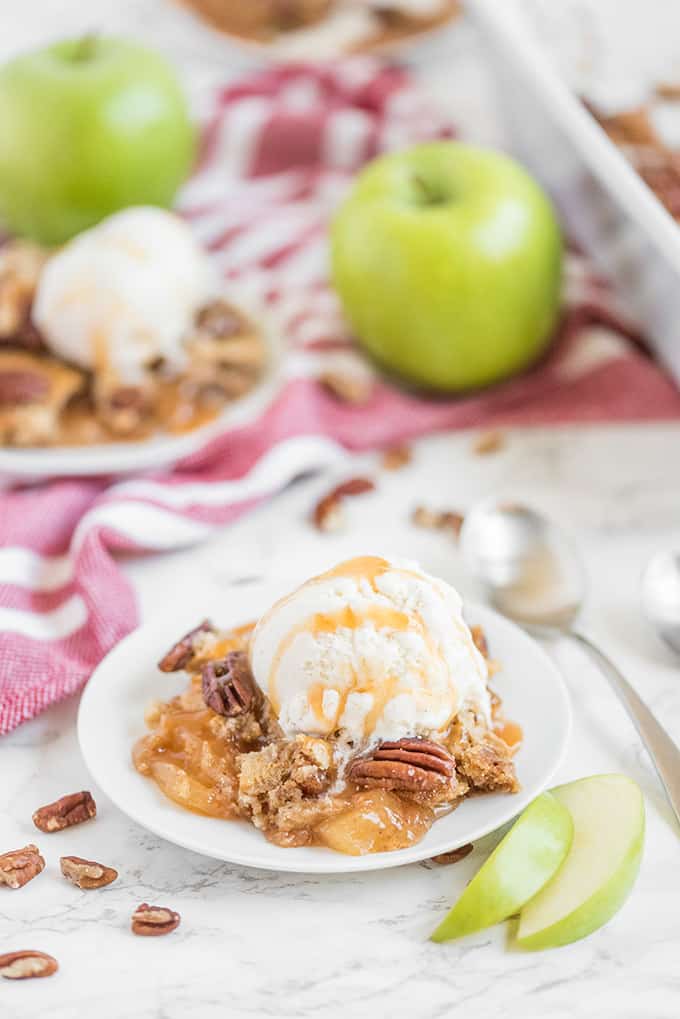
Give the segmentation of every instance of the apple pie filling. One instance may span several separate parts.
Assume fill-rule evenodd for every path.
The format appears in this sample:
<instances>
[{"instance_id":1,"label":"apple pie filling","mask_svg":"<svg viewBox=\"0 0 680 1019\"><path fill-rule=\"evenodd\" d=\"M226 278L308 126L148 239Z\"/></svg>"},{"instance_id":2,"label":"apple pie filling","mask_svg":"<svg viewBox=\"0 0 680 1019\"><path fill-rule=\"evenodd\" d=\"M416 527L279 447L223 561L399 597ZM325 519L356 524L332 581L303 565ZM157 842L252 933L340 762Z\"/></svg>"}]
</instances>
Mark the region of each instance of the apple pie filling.
<instances>
[{"instance_id":1,"label":"apple pie filling","mask_svg":"<svg viewBox=\"0 0 680 1019\"><path fill-rule=\"evenodd\" d=\"M219 631L207 621L181 639L158 664L162 672L185 671L189 679L185 691L167 701L153 703L146 716L149 732L134 746L133 759L137 771L153 780L164 794L185 809L216 818L249 820L278 846L322 846L353 855L407 848L421 840L438 817L458 807L467 796L488 792L514 792L519 788L512 758L522 737L519 728L503 722L500 698L494 693L491 699L492 720L490 725L472 710L461 711L437 740L420 736L358 745L338 731L322 736L284 733L270 702L253 678L248 653L253 627L249 625L230 632ZM476 643L486 651L481 630L473 633Z\"/></svg>"}]
</instances>

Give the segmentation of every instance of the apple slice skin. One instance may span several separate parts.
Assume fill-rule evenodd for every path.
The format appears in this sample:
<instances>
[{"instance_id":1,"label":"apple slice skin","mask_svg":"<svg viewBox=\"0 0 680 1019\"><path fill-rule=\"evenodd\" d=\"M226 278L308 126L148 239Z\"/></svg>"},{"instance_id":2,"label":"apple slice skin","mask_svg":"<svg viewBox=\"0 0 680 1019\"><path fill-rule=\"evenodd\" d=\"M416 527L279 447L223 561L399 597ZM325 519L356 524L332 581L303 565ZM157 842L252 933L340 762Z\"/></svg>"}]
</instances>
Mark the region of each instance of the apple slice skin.
<instances>
[{"instance_id":1,"label":"apple slice skin","mask_svg":"<svg viewBox=\"0 0 680 1019\"><path fill-rule=\"evenodd\" d=\"M637 784L623 775L600 775L576 781L557 788L551 791L557 799L561 799L565 791L570 791L583 784L594 781L602 781L610 784L609 795L613 797L625 789L638 799L639 817L639 828L626 850L616 871L609 880L571 912L559 918L554 924L537 931L533 935L522 936L522 922L527 923L527 918L539 897L527 904L520 917L516 940L518 946L531 951L564 946L587 936L608 922L622 906L632 889L638 874L643 853L645 833L645 813L643 796ZM553 884L552 880L541 891L541 897L547 895ZM559 871L555 876L554 882L559 881Z\"/></svg>"},{"instance_id":2,"label":"apple slice skin","mask_svg":"<svg viewBox=\"0 0 680 1019\"><path fill-rule=\"evenodd\" d=\"M500 922L519 911L550 879L560 867L570 848L573 834L573 823L568 809L549 793L545 791L529 804L468 885L452 909L430 937L432 941L441 942L464 936Z\"/></svg>"}]
</instances>

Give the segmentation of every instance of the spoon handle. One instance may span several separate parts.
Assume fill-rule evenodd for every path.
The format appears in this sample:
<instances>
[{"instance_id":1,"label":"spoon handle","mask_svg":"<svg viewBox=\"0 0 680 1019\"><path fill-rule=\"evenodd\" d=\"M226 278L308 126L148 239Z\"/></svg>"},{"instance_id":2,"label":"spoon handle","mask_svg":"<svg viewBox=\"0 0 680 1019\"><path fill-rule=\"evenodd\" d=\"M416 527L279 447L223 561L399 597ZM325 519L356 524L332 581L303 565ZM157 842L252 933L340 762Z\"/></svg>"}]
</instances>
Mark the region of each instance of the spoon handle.
<instances>
[{"instance_id":1,"label":"spoon handle","mask_svg":"<svg viewBox=\"0 0 680 1019\"><path fill-rule=\"evenodd\" d=\"M569 634L574 637L589 654L602 671L631 718L658 774L677 819L680 823L680 749L671 738L633 688L610 659L587 637L579 632L572 630Z\"/></svg>"}]
</instances>

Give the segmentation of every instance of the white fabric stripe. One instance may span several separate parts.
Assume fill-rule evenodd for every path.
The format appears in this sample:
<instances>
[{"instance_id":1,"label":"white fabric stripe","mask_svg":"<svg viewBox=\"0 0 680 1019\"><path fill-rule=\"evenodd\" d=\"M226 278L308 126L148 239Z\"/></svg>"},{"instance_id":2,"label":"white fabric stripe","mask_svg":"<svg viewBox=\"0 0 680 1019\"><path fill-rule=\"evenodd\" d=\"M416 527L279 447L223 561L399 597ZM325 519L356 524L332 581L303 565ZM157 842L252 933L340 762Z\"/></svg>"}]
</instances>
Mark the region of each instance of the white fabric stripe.
<instances>
[{"instance_id":1,"label":"white fabric stripe","mask_svg":"<svg viewBox=\"0 0 680 1019\"><path fill-rule=\"evenodd\" d=\"M151 481L137 481L123 482L113 487L110 492L144 498L152 498L176 509L181 509L193 504L207 506L224 505L263 495L278 489L304 471L319 469L342 460L347 456L340 444L321 436L303 436L282 441L267 452L245 476L239 479L219 482L200 482L169 486Z\"/></svg>"},{"instance_id":2,"label":"white fabric stripe","mask_svg":"<svg viewBox=\"0 0 680 1019\"><path fill-rule=\"evenodd\" d=\"M80 595L73 595L60 606L50 612L38 613L23 610L0 608L0 631L18 633L33 639L45 641L52 641L68 637L84 625L88 617L86 605Z\"/></svg>"},{"instance_id":3,"label":"white fabric stripe","mask_svg":"<svg viewBox=\"0 0 680 1019\"><path fill-rule=\"evenodd\" d=\"M72 573L71 563L68 556L43 556L27 548L15 546L0 549L0 583L21 586L34 591L50 592L61 587L71 579Z\"/></svg>"},{"instance_id":4,"label":"white fabric stripe","mask_svg":"<svg viewBox=\"0 0 680 1019\"><path fill-rule=\"evenodd\" d=\"M109 527L143 548L156 549L178 548L201 541L214 531L214 526L179 516L162 508L141 503L121 502L99 506L84 515L74 532L71 549L74 557L78 552L89 531L94 527Z\"/></svg>"}]
</instances>

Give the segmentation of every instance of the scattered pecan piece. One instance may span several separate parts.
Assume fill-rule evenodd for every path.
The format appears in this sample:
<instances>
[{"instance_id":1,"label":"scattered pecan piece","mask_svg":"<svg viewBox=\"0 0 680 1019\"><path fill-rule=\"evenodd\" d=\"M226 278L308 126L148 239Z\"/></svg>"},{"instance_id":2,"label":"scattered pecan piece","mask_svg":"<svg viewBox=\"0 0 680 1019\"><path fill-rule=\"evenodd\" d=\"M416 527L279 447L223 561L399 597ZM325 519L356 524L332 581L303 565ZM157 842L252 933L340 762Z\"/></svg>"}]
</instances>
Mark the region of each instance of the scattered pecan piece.
<instances>
[{"instance_id":1,"label":"scattered pecan piece","mask_svg":"<svg viewBox=\"0 0 680 1019\"><path fill-rule=\"evenodd\" d=\"M22 887L43 871L46 863L35 844L29 844L22 848L5 853L0 856L0 885L4 884L10 888L15 889Z\"/></svg>"},{"instance_id":2,"label":"scattered pecan piece","mask_svg":"<svg viewBox=\"0 0 680 1019\"><path fill-rule=\"evenodd\" d=\"M409 446L405 445L401 445L391 447L384 451L382 458L382 467L386 470L393 471L401 469L409 464L412 459L412 452Z\"/></svg>"},{"instance_id":3,"label":"scattered pecan piece","mask_svg":"<svg viewBox=\"0 0 680 1019\"><path fill-rule=\"evenodd\" d=\"M440 865L447 865L456 863L464 859L472 852L474 847L472 843L468 843L454 850L437 855L431 858L431 861Z\"/></svg>"},{"instance_id":4,"label":"scattered pecan piece","mask_svg":"<svg viewBox=\"0 0 680 1019\"><path fill-rule=\"evenodd\" d=\"M59 968L56 959L45 953L34 950L23 950L0 955L0 975L6 979L22 979L46 977L55 973Z\"/></svg>"},{"instance_id":5,"label":"scattered pecan piece","mask_svg":"<svg viewBox=\"0 0 680 1019\"><path fill-rule=\"evenodd\" d=\"M472 450L474 454L479 456L488 455L498 452L504 448L506 441L505 435L501 430L493 429L481 433L476 439L473 444Z\"/></svg>"},{"instance_id":6,"label":"scattered pecan piece","mask_svg":"<svg viewBox=\"0 0 680 1019\"><path fill-rule=\"evenodd\" d=\"M325 532L337 531L344 525L345 517L342 503L345 498L359 495L375 490L375 483L368 478L356 477L341 483L334 488L325 496L317 502L312 515L313 522L318 529Z\"/></svg>"},{"instance_id":7,"label":"scattered pecan piece","mask_svg":"<svg viewBox=\"0 0 680 1019\"><path fill-rule=\"evenodd\" d=\"M89 820L96 816L96 805L90 791L81 791L76 793L64 796L53 803L41 807L32 814L33 822L39 830L48 833L62 830Z\"/></svg>"},{"instance_id":8,"label":"scattered pecan piece","mask_svg":"<svg viewBox=\"0 0 680 1019\"><path fill-rule=\"evenodd\" d=\"M50 386L46 377L39 373L26 370L0 370L0 407L7 406L13 406L31 403L41 400L49 393Z\"/></svg>"},{"instance_id":9,"label":"scattered pecan piece","mask_svg":"<svg viewBox=\"0 0 680 1019\"><path fill-rule=\"evenodd\" d=\"M464 521L463 515L455 511L435 511L423 506L419 506L413 511L411 519L413 524L421 528L439 530L451 533L454 537L458 537Z\"/></svg>"},{"instance_id":10,"label":"scattered pecan piece","mask_svg":"<svg viewBox=\"0 0 680 1019\"><path fill-rule=\"evenodd\" d=\"M316 505L313 512L313 521L317 529L323 532L328 533L341 530L345 526L346 517L342 503L342 500L331 493L320 500Z\"/></svg>"},{"instance_id":11,"label":"scattered pecan piece","mask_svg":"<svg viewBox=\"0 0 680 1019\"><path fill-rule=\"evenodd\" d=\"M375 490L375 483L370 479L363 477L355 477L347 480L337 485L332 494L339 498L352 497L370 492Z\"/></svg>"},{"instance_id":12,"label":"scattered pecan piece","mask_svg":"<svg viewBox=\"0 0 680 1019\"><path fill-rule=\"evenodd\" d=\"M196 627L183 636L165 655L157 665L161 671L169 673L183 670L189 664L195 653L196 638L203 634L214 633L214 628L210 620L206 619Z\"/></svg>"},{"instance_id":13,"label":"scattered pecan piece","mask_svg":"<svg viewBox=\"0 0 680 1019\"><path fill-rule=\"evenodd\" d=\"M103 887L111 883L117 879L119 873L114 869L93 861L88 860L75 856L65 856L60 858L60 865L63 876L81 889L93 889Z\"/></svg>"},{"instance_id":14,"label":"scattered pecan piece","mask_svg":"<svg viewBox=\"0 0 680 1019\"><path fill-rule=\"evenodd\" d=\"M470 627L471 635L474 643L477 649L485 659L489 659L489 649L485 633L481 625L475 624Z\"/></svg>"},{"instance_id":15,"label":"scattered pecan piece","mask_svg":"<svg viewBox=\"0 0 680 1019\"><path fill-rule=\"evenodd\" d=\"M328 371L319 376L320 384L338 400L349 405L360 406L369 403L373 394L374 380L367 374L355 372Z\"/></svg>"},{"instance_id":16,"label":"scattered pecan piece","mask_svg":"<svg viewBox=\"0 0 680 1019\"><path fill-rule=\"evenodd\" d=\"M162 936L170 933L178 927L180 922L180 914L166 907L152 906L147 903L142 903L136 909L131 920L131 928L133 933L139 936Z\"/></svg>"},{"instance_id":17,"label":"scattered pecan piece","mask_svg":"<svg viewBox=\"0 0 680 1019\"><path fill-rule=\"evenodd\" d=\"M432 791L455 775L455 761L441 745L426 739L408 738L397 741L381 743L370 756L355 758L348 768L347 777L357 785L371 787L377 786L393 790L418 791Z\"/></svg>"},{"instance_id":18,"label":"scattered pecan piece","mask_svg":"<svg viewBox=\"0 0 680 1019\"><path fill-rule=\"evenodd\" d=\"M250 667L247 654L242 651L232 651L222 659L209 662L202 668L202 691L205 704L218 714L227 717L232 717L248 712L257 700L257 688Z\"/></svg>"},{"instance_id":19,"label":"scattered pecan piece","mask_svg":"<svg viewBox=\"0 0 680 1019\"><path fill-rule=\"evenodd\" d=\"M680 101L680 81L659 82L654 89L656 97L660 99L674 102L676 101Z\"/></svg>"}]
</instances>

